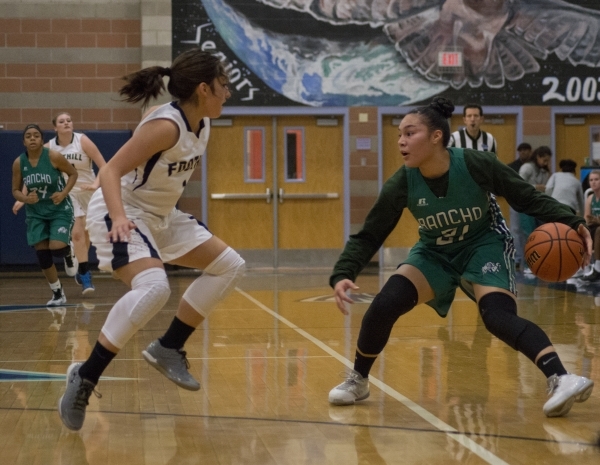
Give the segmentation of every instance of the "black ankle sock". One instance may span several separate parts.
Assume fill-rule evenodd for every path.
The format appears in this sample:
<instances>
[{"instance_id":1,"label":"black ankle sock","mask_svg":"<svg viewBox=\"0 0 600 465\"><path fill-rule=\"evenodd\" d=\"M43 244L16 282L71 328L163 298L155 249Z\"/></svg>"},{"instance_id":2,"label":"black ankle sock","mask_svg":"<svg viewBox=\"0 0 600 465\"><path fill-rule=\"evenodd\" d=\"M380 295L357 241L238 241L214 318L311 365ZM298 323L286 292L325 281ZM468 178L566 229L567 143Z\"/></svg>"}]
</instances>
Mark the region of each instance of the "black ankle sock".
<instances>
[{"instance_id":1,"label":"black ankle sock","mask_svg":"<svg viewBox=\"0 0 600 465\"><path fill-rule=\"evenodd\" d=\"M354 370L361 374L362 378L367 378L371 368L375 361L377 357L366 357L361 354L356 350L354 366Z\"/></svg>"},{"instance_id":2,"label":"black ankle sock","mask_svg":"<svg viewBox=\"0 0 600 465\"><path fill-rule=\"evenodd\" d=\"M567 372L562 363L557 353L555 352L551 352L542 356L538 359L536 364L538 367L544 374L548 378L555 374L559 376L567 374Z\"/></svg>"},{"instance_id":3,"label":"black ankle sock","mask_svg":"<svg viewBox=\"0 0 600 465\"><path fill-rule=\"evenodd\" d=\"M99 378L109 364L116 355L116 354L107 349L98 342L96 342L95 346L88 360L80 367L79 372L80 377L88 380L94 384L98 383Z\"/></svg>"},{"instance_id":4,"label":"black ankle sock","mask_svg":"<svg viewBox=\"0 0 600 465\"><path fill-rule=\"evenodd\" d=\"M184 345L187 340L195 330L195 328L184 323L175 316L170 326L166 332L159 340L161 345L166 348L180 350Z\"/></svg>"},{"instance_id":5,"label":"black ankle sock","mask_svg":"<svg viewBox=\"0 0 600 465\"><path fill-rule=\"evenodd\" d=\"M78 273L81 274L86 274L89 270L89 262L85 261L87 262L80 262L78 266Z\"/></svg>"}]
</instances>

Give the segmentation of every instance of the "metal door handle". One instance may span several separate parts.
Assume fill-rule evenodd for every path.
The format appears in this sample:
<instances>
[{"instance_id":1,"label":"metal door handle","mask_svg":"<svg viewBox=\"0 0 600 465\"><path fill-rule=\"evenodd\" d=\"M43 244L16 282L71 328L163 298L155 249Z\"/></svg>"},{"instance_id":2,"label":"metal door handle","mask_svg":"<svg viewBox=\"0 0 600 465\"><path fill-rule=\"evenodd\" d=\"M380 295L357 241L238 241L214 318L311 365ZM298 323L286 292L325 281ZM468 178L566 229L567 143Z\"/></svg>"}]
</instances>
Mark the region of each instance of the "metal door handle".
<instances>
[{"instance_id":1,"label":"metal door handle","mask_svg":"<svg viewBox=\"0 0 600 465\"><path fill-rule=\"evenodd\" d=\"M301 193L285 194L283 188L279 188L279 202L282 203L285 198L290 200L295 199L339 199L339 193Z\"/></svg>"},{"instance_id":2,"label":"metal door handle","mask_svg":"<svg viewBox=\"0 0 600 465\"><path fill-rule=\"evenodd\" d=\"M271 202L272 195L271 191L268 187L265 193L215 193L211 194L211 199L218 200L251 200L256 199L261 200L265 199L268 204Z\"/></svg>"}]
</instances>

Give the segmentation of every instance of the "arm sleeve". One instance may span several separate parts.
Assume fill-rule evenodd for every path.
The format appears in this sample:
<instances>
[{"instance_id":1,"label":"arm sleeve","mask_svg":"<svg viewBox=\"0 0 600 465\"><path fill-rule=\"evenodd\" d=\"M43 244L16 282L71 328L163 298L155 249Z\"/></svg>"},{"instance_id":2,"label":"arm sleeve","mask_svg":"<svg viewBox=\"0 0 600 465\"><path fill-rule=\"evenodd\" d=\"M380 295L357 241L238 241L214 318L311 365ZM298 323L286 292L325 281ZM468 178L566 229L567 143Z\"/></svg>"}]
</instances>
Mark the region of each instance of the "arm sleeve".
<instances>
[{"instance_id":1,"label":"arm sleeve","mask_svg":"<svg viewBox=\"0 0 600 465\"><path fill-rule=\"evenodd\" d=\"M472 177L482 188L495 195L504 197L512 208L519 213L524 213L545 222L558 222L566 224L575 229L581 224L585 224L585 220L581 217L574 214L570 208L545 194L537 191L533 185L526 182L509 167L500 161L495 156L488 153L471 150L465 150L465 162Z\"/></svg>"},{"instance_id":2,"label":"arm sleeve","mask_svg":"<svg viewBox=\"0 0 600 465\"><path fill-rule=\"evenodd\" d=\"M407 185L405 168L403 166L385 183L374 205L368 214L362 229L357 233L350 236L341 255L335 265L329 282L332 288L338 282L344 279L349 279L354 281L360 272L367 264L396 226L407 203Z\"/></svg>"}]
</instances>

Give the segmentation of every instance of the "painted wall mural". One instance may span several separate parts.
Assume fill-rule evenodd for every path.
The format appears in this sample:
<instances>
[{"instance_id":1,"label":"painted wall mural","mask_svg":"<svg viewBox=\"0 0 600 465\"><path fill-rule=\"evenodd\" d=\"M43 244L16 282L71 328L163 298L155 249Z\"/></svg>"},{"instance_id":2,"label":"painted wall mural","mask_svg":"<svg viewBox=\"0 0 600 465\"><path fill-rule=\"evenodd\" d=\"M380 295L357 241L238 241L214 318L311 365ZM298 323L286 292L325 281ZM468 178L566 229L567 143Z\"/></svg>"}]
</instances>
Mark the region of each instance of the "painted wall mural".
<instances>
[{"instance_id":1,"label":"painted wall mural","mask_svg":"<svg viewBox=\"0 0 600 465\"><path fill-rule=\"evenodd\" d=\"M241 106L351 106L358 105L381 106L411 105L426 101L437 95L447 96L459 105L473 101L486 105L600 105L600 2L595 0L207 0L173 0L173 56L196 45L218 53L227 61L235 91L229 104Z\"/></svg>"}]
</instances>

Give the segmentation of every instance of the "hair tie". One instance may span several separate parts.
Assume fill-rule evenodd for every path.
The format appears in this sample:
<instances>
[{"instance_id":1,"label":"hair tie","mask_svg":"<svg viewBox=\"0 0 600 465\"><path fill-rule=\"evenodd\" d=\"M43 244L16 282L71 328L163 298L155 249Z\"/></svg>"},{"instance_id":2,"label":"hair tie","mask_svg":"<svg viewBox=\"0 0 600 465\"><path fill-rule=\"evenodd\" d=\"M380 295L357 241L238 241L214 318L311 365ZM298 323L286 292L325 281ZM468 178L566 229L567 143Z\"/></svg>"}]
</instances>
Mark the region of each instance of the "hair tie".
<instances>
[{"instance_id":1,"label":"hair tie","mask_svg":"<svg viewBox=\"0 0 600 465\"><path fill-rule=\"evenodd\" d=\"M164 76L171 76L171 69L168 67L164 67L162 68L161 69L161 74Z\"/></svg>"},{"instance_id":2,"label":"hair tie","mask_svg":"<svg viewBox=\"0 0 600 465\"><path fill-rule=\"evenodd\" d=\"M28 124L23 131L23 138L25 135L26 131L32 128L36 129L42 136L43 138L43 133L40 127L36 124L35 124L31 123L33 124Z\"/></svg>"}]
</instances>

